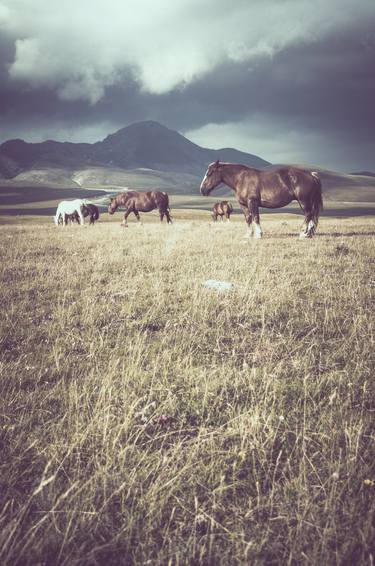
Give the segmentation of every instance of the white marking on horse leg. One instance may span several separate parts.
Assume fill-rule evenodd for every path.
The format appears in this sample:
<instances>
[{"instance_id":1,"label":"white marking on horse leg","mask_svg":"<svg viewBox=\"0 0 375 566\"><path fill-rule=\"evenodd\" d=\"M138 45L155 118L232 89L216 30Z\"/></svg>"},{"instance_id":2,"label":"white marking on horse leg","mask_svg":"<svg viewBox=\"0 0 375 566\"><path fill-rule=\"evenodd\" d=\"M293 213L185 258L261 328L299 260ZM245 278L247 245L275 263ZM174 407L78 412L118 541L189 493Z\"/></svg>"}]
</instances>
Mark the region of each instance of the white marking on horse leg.
<instances>
[{"instance_id":1,"label":"white marking on horse leg","mask_svg":"<svg viewBox=\"0 0 375 566\"><path fill-rule=\"evenodd\" d=\"M314 222L311 220L310 219L309 223L304 225L305 227L304 231L301 232L299 236L301 238L312 238L315 232L316 227Z\"/></svg>"},{"instance_id":2,"label":"white marking on horse leg","mask_svg":"<svg viewBox=\"0 0 375 566\"><path fill-rule=\"evenodd\" d=\"M315 231L315 222L314 224L313 220L310 220L309 224L308 225L308 231L312 231L311 230Z\"/></svg>"},{"instance_id":3,"label":"white marking on horse leg","mask_svg":"<svg viewBox=\"0 0 375 566\"><path fill-rule=\"evenodd\" d=\"M255 227L254 225L255 230L254 237L258 239L260 239L261 238L263 234L260 224L255 223Z\"/></svg>"},{"instance_id":4,"label":"white marking on horse leg","mask_svg":"<svg viewBox=\"0 0 375 566\"><path fill-rule=\"evenodd\" d=\"M309 224L305 224L305 229L303 233L301 235L302 238L310 238L314 235L315 229L315 225L313 221L311 220L307 223Z\"/></svg>"},{"instance_id":5,"label":"white marking on horse leg","mask_svg":"<svg viewBox=\"0 0 375 566\"><path fill-rule=\"evenodd\" d=\"M311 220L310 220L307 227L307 237L311 237L310 238L314 235L316 227L314 222Z\"/></svg>"}]
</instances>

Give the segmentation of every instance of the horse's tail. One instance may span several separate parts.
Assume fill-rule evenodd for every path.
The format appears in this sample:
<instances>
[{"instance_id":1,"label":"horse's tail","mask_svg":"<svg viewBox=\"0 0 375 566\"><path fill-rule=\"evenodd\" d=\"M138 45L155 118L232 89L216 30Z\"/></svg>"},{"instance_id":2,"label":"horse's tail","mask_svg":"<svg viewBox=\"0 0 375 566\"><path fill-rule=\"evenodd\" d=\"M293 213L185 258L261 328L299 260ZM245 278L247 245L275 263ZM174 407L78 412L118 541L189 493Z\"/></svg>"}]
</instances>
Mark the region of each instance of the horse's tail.
<instances>
[{"instance_id":1,"label":"horse's tail","mask_svg":"<svg viewBox=\"0 0 375 566\"><path fill-rule=\"evenodd\" d=\"M320 214L323 209L322 185L318 172L312 170L311 175L314 181L314 190L313 190L310 202L311 204L311 209L312 219L315 225L317 226Z\"/></svg>"},{"instance_id":2,"label":"horse's tail","mask_svg":"<svg viewBox=\"0 0 375 566\"><path fill-rule=\"evenodd\" d=\"M233 207L231 203L229 201L228 204L228 210L231 212L233 212Z\"/></svg>"},{"instance_id":3,"label":"horse's tail","mask_svg":"<svg viewBox=\"0 0 375 566\"><path fill-rule=\"evenodd\" d=\"M167 211L168 211L172 210L170 208L169 201L169 197L168 193L164 192L162 192L162 194L164 197L164 204Z\"/></svg>"}]
</instances>

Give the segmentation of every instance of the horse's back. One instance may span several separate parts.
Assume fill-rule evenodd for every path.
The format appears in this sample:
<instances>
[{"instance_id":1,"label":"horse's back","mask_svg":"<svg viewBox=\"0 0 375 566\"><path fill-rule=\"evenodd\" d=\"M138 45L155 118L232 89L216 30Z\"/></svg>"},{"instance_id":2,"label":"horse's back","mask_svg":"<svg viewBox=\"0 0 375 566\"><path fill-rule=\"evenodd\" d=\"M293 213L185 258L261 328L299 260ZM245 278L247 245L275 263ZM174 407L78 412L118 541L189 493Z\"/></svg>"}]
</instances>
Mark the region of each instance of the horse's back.
<instances>
[{"instance_id":1,"label":"horse's back","mask_svg":"<svg viewBox=\"0 0 375 566\"><path fill-rule=\"evenodd\" d=\"M288 166L268 171L261 171L258 175L258 189L260 196L261 206L268 208L277 208L285 206L293 200L299 200L299 196L300 192L307 193L311 191L315 182L313 177L310 172L296 167Z\"/></svg>"},{"instance_id":2,"label":"horse's back","mask_svg":"<svg viewBox=\"0 0 375 566\"><path fill-rule=\"evenodd\" d=\"M304 169L292 166L284 166L276 169L261 171L258 172L258 176L261 181L262 185L267 186L274 186L278 188L283 184L288 185L294 182L295 184L299 180L303 180L307 181L311 179L311 173Z\"/></svg>"},{"instance_id":3,"label":"horse's back","mask_svg":"<svg viewBox=\"0 0 375 566\"><path fill-rule=\"evenodd\" d=\"M76 210L81 207L85 205L85 201L81 199L75 199L73 200L69 200L61 201L58 205L57 209L64 210L70 210L68 209Z\"/></svg>"}]
</instances>

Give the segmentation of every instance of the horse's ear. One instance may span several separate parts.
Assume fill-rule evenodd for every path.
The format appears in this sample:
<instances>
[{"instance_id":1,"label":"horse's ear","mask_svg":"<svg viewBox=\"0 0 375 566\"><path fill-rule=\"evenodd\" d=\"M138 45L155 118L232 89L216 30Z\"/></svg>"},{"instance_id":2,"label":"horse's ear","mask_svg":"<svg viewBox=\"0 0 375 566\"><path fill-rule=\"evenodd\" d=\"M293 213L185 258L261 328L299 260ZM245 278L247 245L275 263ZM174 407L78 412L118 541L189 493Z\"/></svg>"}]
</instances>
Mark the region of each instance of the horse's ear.
<instances>
[{"instance_id":1,"label":"horse's ear","mask_svg":"<svg viewBox=\"0 0 375 566\"><path fill-rule=\"evenodd\" d=\"M215 164L215 168L218 168L220 164L219 160L216 160Z\"/></svg>"}]
</instances>

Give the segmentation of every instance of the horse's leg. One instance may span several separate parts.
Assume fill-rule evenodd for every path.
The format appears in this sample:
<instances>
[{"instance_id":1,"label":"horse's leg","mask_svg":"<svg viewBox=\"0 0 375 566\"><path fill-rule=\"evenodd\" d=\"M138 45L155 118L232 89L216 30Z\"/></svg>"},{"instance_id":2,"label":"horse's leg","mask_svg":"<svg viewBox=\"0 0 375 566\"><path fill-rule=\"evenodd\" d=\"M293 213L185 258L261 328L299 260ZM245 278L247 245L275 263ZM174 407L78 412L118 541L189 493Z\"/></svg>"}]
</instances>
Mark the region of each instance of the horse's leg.
<instances>
[{"instance_id":1,"label":"horse's leg","mask_svg":"<svg viewBox=\"0 0 375 566\"><path fill-rule=\"evenodd\" d=\"M163 222L164 215L164 211L160 209L159 210L160 221Z\"/></svg>"},{"instance_id":2,"label":"horse's leg","mask_svg":"<svg viewBox=\"0 0 375 566\"><path fill-rule=\"evenodd\" d=\"M310 213L305 213L305 217L303 225L303 228L299 235L300 238L312 238L314 235L316 230L316 226L312 218Z\"/></svg>"},{"instance_id":3,"label":"horse's leg","mask_svg":"<svg viewBox=\"0 0 375 566\"><path fill-rule=\"evenodd\" d=\"M246 206L241 205L241 208L245 217L246 222L248 227L247 235L244 237L249 238L253 235L252 218L251 214L249 210Z\"/></svg>"},{"instance_id":4,"label":"horse's leg","mask_svg":"<svg viewBox=\"0 0 375 566\"><path fill-rule=\"evenodd\" d=\"M133 211L137 219L137 225L139 226L143 225L142 224L138 210L134 209Z\"/></svg>"},{"instance_id":5,"label":"horse's leg","mask_svg":"<svg viewBox=\"0 0 375 566\"><path fill-rule=\"evenodd\" d=\"M299 238L306 238L307 236L307 230L306 215L303 222L302 228L299 234Z\"/></svg>"},{"instance_id":6,"label":"horse's leg","mask_svg":"<svg viewBox=\"0 0 375 566\"><path fill-rule=\"evenodd\" d=\"M310 219L308 224L307 231L308 237L310 237L310 238L314 236L316 231L316 225L312 219Z\"/></svg>"},{"instance_id":7,"label":"horse's leg","mask_svg":"<svg viewBox=\"0 0 375 566\"><path fill-rule=\"evenodd\" d=\"M167 219L167 223L169 224L172 224L173 223L168 208L167 210L166 208L165 213Z\"/></svg>"},{"instance_id":8,"label":"horse's leg","mask_svg":"<svg viewBox=\"0 0 375 566\"><path fill-rule=\"evenodd\" d=\"M121 225L125 227L127 227L128 226L127 221L127 219L129 215L132 211L133 210L127 209L124 214L124 216L123 221Z\"/></svg>"},{"instance_id":9,"label":"horse's leg","mask_svg":"<svg viewBox=\"0 0 375 566\"><path fill-rule=\"evenodd\" d=\"M261 238L262 236L262 230L260 224L259 211L259 207L257 199L249 199L249 207L250 215L252 219L254 222L255 231L254 236L256 238Z\"/></svg>"},{"instance_id":10,"label":"horse's leg","mask_svg":"<svg viewBox=\"0 0 375 566\"><path fill-rule=\"evenodd\" d=\"M303 209L304 211L305 216L303 226L303 228L299 235L300 238L312 238L315 233L316 228L315 224L313 220L313 215L308 205L304 205Z\"/></svg>"}]
</instances>

